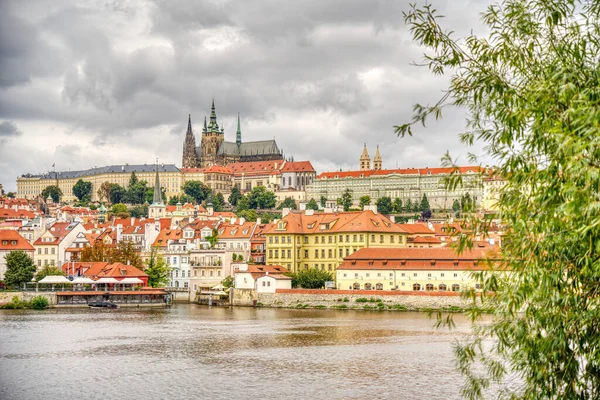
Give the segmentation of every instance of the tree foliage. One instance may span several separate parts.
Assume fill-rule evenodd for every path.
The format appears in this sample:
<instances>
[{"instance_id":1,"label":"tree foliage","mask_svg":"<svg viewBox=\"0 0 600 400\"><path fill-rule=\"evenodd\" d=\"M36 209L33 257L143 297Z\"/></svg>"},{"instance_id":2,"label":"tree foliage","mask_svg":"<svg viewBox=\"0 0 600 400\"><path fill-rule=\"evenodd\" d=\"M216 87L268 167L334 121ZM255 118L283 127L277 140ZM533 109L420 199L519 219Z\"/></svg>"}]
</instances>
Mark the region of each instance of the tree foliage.
<instances>
[{"instance_id":1,"label":"tree foliage","mask_svg":"<svg viewBox=\"0 0 600 400\"><path fill-rule=\"evenodd\" d=\"M74 195L81 201L85 201L89 202L91 200L92 188L92 182L86 181L79 179L73 187L72 190Z\"/></svg>"},{"instance_id":2,"label":"tree foliage","mask_svg":"<svg viewBox=\"0 0 600 400\"><path fill-rule=\"evenodd\" d=\"M100 239L92 245L84 249L81 254L81 262L97 262L120 263L134 266L139 269L143 269L144 264L143 264L140 253L136 249L133 243L127 240L123 240L114 247L105 245Z\"/></svg>"},{"instance_id":3,"label":"tree foliage","mask_svg":"<svg viewBox=\"0 0 600 400\"><path fill-rule=\"evenodd\" d=\"M348 189L346 189L346 190L342 195L342 197L337 199L337 204L342 206L344 211L349 211L352 205L353 197L352 190Z\"/></svg>"},{"instance_id":4,"label":"tree foliage","mask_svg":"<svg viewBox=\"0 0 600 400\"><path fill-rule=\"evenodd\" d=\"M325 208L326 206L327 199L323 194L320 198L320 203L321 207Z\"/></svg>"},{"instance_id":5,"label":"tree foliage","mask_svg":"<svg viewBox=\"0 0 600 400\"><path fill-rule=\"evenodd\" d=\"M249 207L253 209L270 209L275 207L276 203L276 197L274 193L269 191L263 186L258 186L253 188L251 192L248 195Z\"/></svg>"},{"instance_id":6,"label":"tree foliage","mask_svg":"<svg viewBox=\"0 0 600 400\"><path fill-rule=\"evenodd\" d=\"M121 203L117 203L119 204L114 204L111 209L111 212L114 214L128 212L128 208L125 204Z\"/></svg>"},{"instance_id":7,"label":"tree foliage","mask_svg":"<svg viewBox=\"0 0 600 400\"><path fill-rule=\"evenodd\" d=\"M306 209L311 209L317 211L319 210L319 206L314 198L311 198L309 202L306 205Z\"/></svg>"},{"instance_id":8,"label":"tree foliage","mask_svg":"<svg viewBox=\"0 0 600 400\"><path fill-rule=\"evenodd\" d=\"M49 195L54 203L58 203L63 195L62 191L58 186L54 185L50 185L45 188L42 192L42 197L45 201Z\"/></svg>"},{"instance_id":9,"label":"tree foliage","mask_svg":"<svg viewBox=\"0 0 600 400\"><path fill-rule=\"evenodd\" d=\"M419 211L423 212L424 211L430 210L431 207L426 194L424 192L419 206Z\"/></svg>"},{"instance_id":10,"label":"tree foliage","mask_svg":"<svg viewBox=\"0 0 600 400\"><path fill-rule=\"evenodd\" d=\"M277 208L279 209L288 208L293 209L293 210L297 209L296 203L294 199L289 197L286 197Z\"/></svg>"},{"instance_id":11,"label":"tree foliage","mask_svg":"<svg viewBox=\"0 0 600 400\"><path fill-rule=\"evenodd\" d=\"M228 201L232 206L236 207L240 198L243 196L240 191L239 187L236 185L234 185L230 194Z\"/></svg>"},{"instance_id":12,"label":"tree foliage","mask_svg":"<svg viewBox=\"0 0 600 400\"><path fill-rule=\"evenodd\" d=\"M148 286L155 288L158 287L163 287L168 284L171 270L167 264L162 256L158 253L156 248L151 248L150 256L147 261L146 259L144 272L148 275Z\"/></svg>"},{"instance_id":13,"label":"tree foliage","mask_svg":"<svg viewBox=\"0 0 600 400\"><path fill-rule=\"evenodd\" d=\"M241 196L238 200L237 203L236 211L239 212L246 210L247 210L250 208L250 204L248 198L248 196L242 195Z\"/></svg>"},{"instance_id":14,"label":"tree foliage","mask_svg":"<svg viewBox=\"0 0 600 400\"><path fill-rule=\"evenodd\" d=\"M168 205L176 205L179 201L182 205L188 203L194 203L195 199L185 193L178 196L176 195L171 197L168 202Z\"/></svg>"},{"instance_id":15,"label":"tree foliage","mask_svg":"<svg viewBox=\"0 0 600 400\"><path fill-rule=\"evenodd\" d=\"M304 270L300 271L293 276L293 278L296 282L296 284L302 288L309 289L317 289L325 287L325 281L332 281L334 276L329 272L311 268L311 269Z\"/></svg>"},{"instance_id":16,"label":"tree foliage","mask_svg":"<svg viewBox=\"0 0 600 400\"><path fill-rule=\"evenodd\" d=\"M110 203L115 204L119 203L124 200L124 198L126 194L126 189L119 185L111 182L110 187L109 196L108 198L110 202Z\"/></svg>"},{"instance_id":17,"label":"tree foliage","mask_svg":"<svg viewBox=\"0 0 600 400\"><path fill-rule=\"evenodd\" d=\"M197 204L201 204L204 200L208 198L211 193L211 189L203 183L199 181L187 181L183 186L184 193L188 195L194 199Z\"/></svg>"},{"instance_id":18,"label":"tree foliage","mask_svg":"<svg viewBox=\"0 0 600 400\"><path fill-rule=\"evenodd\" d=\"M365 206L369 206L371 203L371 197L368 195L364 195L359 198L359 207L360 209L364 209Z\"/></svg>"},{"instance_id":19,"label":"tree foliage","mask_svg":"<svg viewBox=\"0 0 600 400\"><path fill-rule=\"evenodd\" d=\"M600 295L600 208L598 202L600 183L600 136L598 132L600 109L600 76L598 65L600 46L600 3L596 1L504 0L489 7L482 17L489 33L482 37L471 34L464 38L456 38L438 24L439 16L431 6L412 7L405 17L416 41L429 49L425 62L434 74L450 74L450 86L438 103L431 105L416 105L411 122L397 127L398 135L411 135L413 124L425 124L429 117L439 118L446 106L460 106L467 110L467 131L459 136L466 145L481 142L487 157L498 163L495 173L507 182L500 192L499 215L506 226L502 252L503 265L510 273L482 273L474 275L483 289L482 301L489 301L486 293L493 292L496 306L491 322L479 325L480 312L474 308L467 312L473 322L473 339L457 345L458 367L467 379L463 394L467 398L481 398L485 389L514 372L523 379L523 385L508 395L514 398L591 399L600 397ZM486 232L487 220L479 221L468 215L468 222L474 232ZM448 180L448 188L458 188L462 183L457 173ZM473 243L464 234L459 242L459 251ZM454 165L449 154L444 159L445 165ZM467 296L475 302L475 294L468 290Z\"/></svg>"},{"instance_id":20,"label":"tree foliage","mask_svg":"<svg viewBox=\"0 0 600 400\"><path fill-rule=\"evenodd\" d=\"M376 201L377 211L382 214L391 214L393 211L393 204L391 198L387 196L383 196Z\"/></svg>"},{"instance_id":21,"label":"tree foliage","mask_svg":"<svg viewBox=\"0 0 600 400\"><path fill-rule=\"evenodd\" d=\"M107 181L101 184L96 193L98 197L99 202L108 201L110 201L110 199L111 183Z\"/></svg>"},{"instance_id":22,"label":"tree foliage","mask_svg":"<svg viewBox=\"0 0 600 400\"><path fill-rule=\"evenodd\" d=\"M64 273L58 268L54 266L45 266L36 272L35 276L35 280L38 282L47 276L64 276Z\"/></svg>"},{"instance_id":23,"label":"tree foliage","mask_svg":"<svg viewBox=\"0 0 600 400\"><path fill-rule=\"evenodd\" d=\"M35 264L26 252L22 251L11 251L5 256L6 264L6 270L4 278L4 283L8 286L17 288L22 287L22 285L31 281L36 270Z\"/></svg>"},{"instance_id":24,"label":"tree foliage","mask_svg":"<svg viewBox=\"0 0 600 400\"><path fill-rule=\"evenodd\" d=\"M230 276L225 277L221 282L225 289L230 289L228 288L234 287L235 281L233 276L229 275Z\"/></svg>"},{"instance_id":25,"label":"tree foliage","mask_svg":"<svg viewBox=\"0 0 600 400\"><path fill-rule=\"evenodd\" d=\"M392 205L393 207L393 212L398 213L402 213L403 209L403 205L402 200L401 198L395 198Z\"/></svg>"}]
</instances>

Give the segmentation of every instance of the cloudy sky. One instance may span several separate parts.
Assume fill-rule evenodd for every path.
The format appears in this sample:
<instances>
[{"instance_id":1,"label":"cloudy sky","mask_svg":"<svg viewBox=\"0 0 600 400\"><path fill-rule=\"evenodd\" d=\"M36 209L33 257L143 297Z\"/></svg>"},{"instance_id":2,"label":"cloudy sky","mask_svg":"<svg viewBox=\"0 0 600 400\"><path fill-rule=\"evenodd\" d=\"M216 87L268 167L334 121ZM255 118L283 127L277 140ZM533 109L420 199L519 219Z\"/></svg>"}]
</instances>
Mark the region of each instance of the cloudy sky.
<instances>
[{"instance_id":1,"label":"cloudy sky","mask_svg":"<svg viewBox=\"0 0 600 400\"><path fill-rule=\"evenodd\" d=\"M372 157L378 144L385 168L437 166L446 149L465 164L467 152L477 150L460 145L457 134L464 129L464 112L458 109L447 112L443 120L418 131L414 138L397 139L392 126L408 121L414 103L433 101L441 96L447 78L433 77L426 68L411 66L411 62L420 61L423 50L412 41L401 12L408 10L408 1L375 0L253 1L88 0L84 1L42 0L38 1L4 0L0 1L0 181L8 191L16 188L15 178L24 173L47 172L55 162L57 170L73 170L120 163L153 163L155 159L180 166L187 117L190 113L198 143L203 120L210 110L211 98L215 99L219 123L225 126L226 140L234 141L237 112L241 113L243 140L275 139L287 155L312 161L317 171L356 169L364 142ZM464 34L481 28L479 16L488 1L478 0L431 0L446 17L444 26Z\"/></svg>"}]
</instances>

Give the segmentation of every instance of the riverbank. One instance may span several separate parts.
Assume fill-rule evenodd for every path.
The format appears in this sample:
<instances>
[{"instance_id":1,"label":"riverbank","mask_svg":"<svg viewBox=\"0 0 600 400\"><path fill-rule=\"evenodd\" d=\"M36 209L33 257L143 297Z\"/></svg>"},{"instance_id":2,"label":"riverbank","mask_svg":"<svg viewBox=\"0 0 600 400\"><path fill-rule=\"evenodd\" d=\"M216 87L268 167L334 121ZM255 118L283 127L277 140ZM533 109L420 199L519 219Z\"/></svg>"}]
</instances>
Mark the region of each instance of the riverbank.
<instances>
[{"instance_id":1,"label":"riverbank","mask_svg":"<svg viewBox=\"0 0 600 400\"><path fill-rule=\"evenodd\" d=\"M235 289L232 299L233 306L247 306L271 308L316 309L349 310L368 310L423 311L452 311L457 312L474 307L472 301L463 298L459 292L413 292L389 291L339 290L322 290L288 289L279 290L275 293L259 293L254 290ZM478 299L475 306L483 308L482 301Z\"/></svg>"}]
</instances>

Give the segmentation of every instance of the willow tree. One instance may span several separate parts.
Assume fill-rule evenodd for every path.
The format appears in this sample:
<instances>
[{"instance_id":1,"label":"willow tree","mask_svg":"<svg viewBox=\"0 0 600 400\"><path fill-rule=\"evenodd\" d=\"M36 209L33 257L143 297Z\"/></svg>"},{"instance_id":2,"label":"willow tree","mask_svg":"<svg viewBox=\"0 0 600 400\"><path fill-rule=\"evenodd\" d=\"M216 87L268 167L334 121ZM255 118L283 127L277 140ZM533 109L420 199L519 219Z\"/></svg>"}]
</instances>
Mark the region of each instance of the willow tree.
<instances>
[{"instance_id":1,"label":"willow tree","mask_svg":"<svg viewBox=\"0 0 600 400\"><path fill-rule=\"evenodd\" d=\"M396 128L398 136L412 135L412 126L441 117L446 107L459 106L467 110L467 130L459 136L463 143L471 145L476 141L484 144L487 158L494 159L498 166L493 172L505 180L498 204L506 232L503 249L504 266L512 271L504 276L498 274L476 275L485 292L494 292L497 305L491 324L478 324L479 311L470 311L474 329L474 338L455 347L459 369L467 377L463 395L470 398L482 397L490 383L503 381L508 373L518 374L524 385L511 395L515 398L566 398L589 399L600 397L600 76L599 64L600 28L600 1L505 0L488 8L481 17L490 32L485 36L470 35L461 38L442 28L439 15L432 6L412 7L404 16L415 40L426 48L425 63L433 74L450 76L448 89L436 104L415 106L412 120ZM456 175L448 184L452 187L462 184ZM469 247L469 240L462 239L459 248ZM448 153L443 161L453 164ZM478 230L486 231L482 221Z\"/></svg>"}]
</instances>

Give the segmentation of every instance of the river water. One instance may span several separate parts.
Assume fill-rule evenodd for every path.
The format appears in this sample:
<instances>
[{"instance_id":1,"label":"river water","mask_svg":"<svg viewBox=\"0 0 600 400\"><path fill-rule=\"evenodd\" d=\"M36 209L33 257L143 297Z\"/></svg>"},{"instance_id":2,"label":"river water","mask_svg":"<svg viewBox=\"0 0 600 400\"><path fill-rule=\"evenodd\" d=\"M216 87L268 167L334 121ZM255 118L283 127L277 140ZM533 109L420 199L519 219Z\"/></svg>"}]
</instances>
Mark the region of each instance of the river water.
<instances>
[{"instance_id":1,"label":"river water","mask_svg":"<svg viewBox=\"0 0 600 400\"><path fill-rule=\"evenodd\" d=\"M459 398L462 379L454 370L452 343L469 332L468 324L462 315L455 315L457 330L433 329L434 320L422 313L399 312L263 309L243 308L210 308L186 304L164 309L56 309L44 311L16 311L0 310L0 399L231 399L374 399Z\"/></svg>"}]
</instances>

